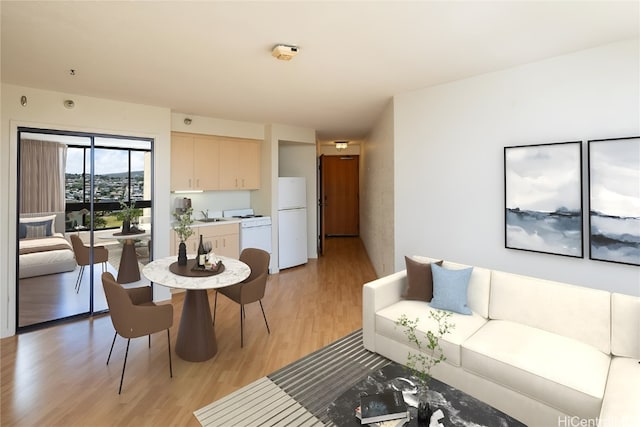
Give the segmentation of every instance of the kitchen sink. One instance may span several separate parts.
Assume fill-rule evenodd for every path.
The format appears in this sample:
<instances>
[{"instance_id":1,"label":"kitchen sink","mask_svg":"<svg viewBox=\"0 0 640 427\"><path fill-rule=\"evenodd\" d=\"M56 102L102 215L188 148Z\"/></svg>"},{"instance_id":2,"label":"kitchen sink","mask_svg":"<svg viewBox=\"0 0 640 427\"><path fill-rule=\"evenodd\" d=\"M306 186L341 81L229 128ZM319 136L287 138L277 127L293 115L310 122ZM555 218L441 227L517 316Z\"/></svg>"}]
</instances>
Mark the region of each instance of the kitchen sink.
<instances>
[{"instance_id":1,"label":"kitchen sink","mask_svg":"<svg viewBox=\"0 0 640 427\"><path fill-rule=\"evenodd\" d=\"M195 221L208 223L211 222L218 222L225 221L225 219L221 218L203 218Z\"/></svg>"}]
</instances>

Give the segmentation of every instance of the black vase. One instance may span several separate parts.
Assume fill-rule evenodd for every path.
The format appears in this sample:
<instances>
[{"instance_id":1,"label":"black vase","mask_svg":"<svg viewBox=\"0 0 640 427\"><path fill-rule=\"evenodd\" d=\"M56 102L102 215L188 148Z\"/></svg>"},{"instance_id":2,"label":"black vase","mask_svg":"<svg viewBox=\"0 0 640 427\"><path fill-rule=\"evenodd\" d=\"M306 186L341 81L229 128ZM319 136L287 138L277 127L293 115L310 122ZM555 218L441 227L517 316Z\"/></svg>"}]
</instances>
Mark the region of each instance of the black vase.
<instances>
[{"instance_id":1,"label":"black vase","mask_svg":"<svg viewBox=\"0 0 640 427\"><path fill-rule=\"evenodd\" d=\"M130 232L130 221L128 220L123 220L122 227L122 234L129 234Z\"/></svg>"},{"instance_id":2,"label":"black vase","mask_svg":"<svg viewBox=\"0 0 640 427\"><path fill-rule=\"evenodd\" d=\"M187 259L186 246L185 242L180 241L179 245L178 254L178 265L183 266L187 265Z\"/></svg>"},{"instance_id":3,"label":"black vase","mask_svg":"<svg viewBox=\"0 0 640 427\"><path fill-rule=\"evenodd\" d=\"M423 426L428 427L430 424L430 420L433 412L432 412L431 408L427 399L426 393L423 393L419 398L418 406L417 411L417 420L418 426Z\"/></svg>"}]
</instances>

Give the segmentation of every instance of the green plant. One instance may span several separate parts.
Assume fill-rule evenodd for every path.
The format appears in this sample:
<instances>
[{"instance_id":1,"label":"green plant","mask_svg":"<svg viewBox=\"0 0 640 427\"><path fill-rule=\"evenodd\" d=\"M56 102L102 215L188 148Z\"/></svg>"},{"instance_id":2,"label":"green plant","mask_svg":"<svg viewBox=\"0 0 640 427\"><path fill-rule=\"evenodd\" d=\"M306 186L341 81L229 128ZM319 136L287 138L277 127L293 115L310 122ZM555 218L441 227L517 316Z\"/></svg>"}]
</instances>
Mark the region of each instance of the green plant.
<instances>
[{"instance_id":1,"label":"green plant","mask_svg":"<svg viewBox=\"0 0 640 427\"><path fill-rule=\"evenodd\" d=\"M455 324L450 322L451 312L439 310L429 312L429 317L437 322L438 327L436 332L429 330L425 333L426 341L424 341L416 334L419 318L411 320L404 314L396 321L396 325L404 327L404 332L410 343L414 344L418 351L417 353L409 352L407 359L407 367L418 380L422 389L426 389L431 378L431 369L441 362L446 360L439 340L455 328Z\"/></svg>"},{"instance_id":2,"label":"green plant","mask_svg":"<svg viewBox=\"0 0 640 427\"><path fill-rule=\"evenodd\" d=\"M143 212L142 208L135 208L135 200L129 205L120 200L120 210L116 214L117 219L120 221L131 221L142 216Z\"/></svg>"},{"instance_id":3,"label":"green plant","mask_svg":"<svg viewBox=\"0 0 640 427\"><path fill-rule=\"evenodd\" d=\"M176 220L173 226L173 229L183 243L185 241L194 233L191 227L193 220L191 217L193 210L192 208L188 208L181 214L174 212L173 215Z\"/></svg>"}]
</instances>

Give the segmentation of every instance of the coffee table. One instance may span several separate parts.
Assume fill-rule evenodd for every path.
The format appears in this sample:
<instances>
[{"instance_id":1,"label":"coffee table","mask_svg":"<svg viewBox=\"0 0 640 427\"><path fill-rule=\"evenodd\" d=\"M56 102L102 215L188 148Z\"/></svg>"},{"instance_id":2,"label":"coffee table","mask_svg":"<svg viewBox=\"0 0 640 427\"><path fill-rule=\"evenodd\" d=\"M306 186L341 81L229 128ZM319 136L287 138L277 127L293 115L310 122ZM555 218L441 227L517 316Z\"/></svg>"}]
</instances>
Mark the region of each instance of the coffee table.
<instances>
[{"instance_id":1,"label":"coffee table","mask_svg":"<svg viewBox=\"0 0 640 427\"><path fill-rule=\"evenodd\" d=\"M518 421L485 403L463 392L432 378L429 384L428 400L433 411L440 409L444 412L444 419L439 421L445 426L482 426L527 427ZM361 426L360 420L356 418L354 410L359 404L361 395L380 393L387 389L391 389L393 384L397 383L397 378L404 378L414 382L418 381L410 375L404 366L393 362L368 376L356 384L333 401L327 409L327 415L336 426L352 427ZM416 408L410 406L411 421L404 426L417 426ZM408 404L414 395L408 394L404 397Z\"/></svg>"}]
</instances>

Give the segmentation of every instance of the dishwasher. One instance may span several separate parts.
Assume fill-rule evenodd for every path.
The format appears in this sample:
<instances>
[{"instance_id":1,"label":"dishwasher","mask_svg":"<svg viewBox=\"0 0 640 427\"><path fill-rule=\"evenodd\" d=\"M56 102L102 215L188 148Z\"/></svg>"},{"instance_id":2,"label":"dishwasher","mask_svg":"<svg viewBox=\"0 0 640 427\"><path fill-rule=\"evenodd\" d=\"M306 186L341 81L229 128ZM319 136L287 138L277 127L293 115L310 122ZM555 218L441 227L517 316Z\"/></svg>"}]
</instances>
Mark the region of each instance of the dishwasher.
<instances>
[{"instance_id":1,"label":"dishwasher","mask_svg":"<svg viewBox=\"0 0 640 427\"><path fill-rule=\"evenodd\" d=\"M272 237L271 233L272 225L271 217L268 216L256 215L253 209L248 208L246 209L236 209L223 211L223 217L240 219L240 251L246 248L258 248L268 252L272 255ZM271 274L273 263L273 255L271 257L269 271Z\"/></svg>"}]
</instances>

